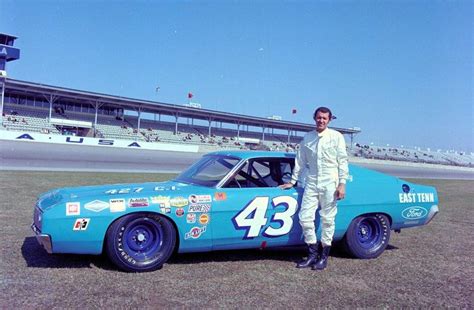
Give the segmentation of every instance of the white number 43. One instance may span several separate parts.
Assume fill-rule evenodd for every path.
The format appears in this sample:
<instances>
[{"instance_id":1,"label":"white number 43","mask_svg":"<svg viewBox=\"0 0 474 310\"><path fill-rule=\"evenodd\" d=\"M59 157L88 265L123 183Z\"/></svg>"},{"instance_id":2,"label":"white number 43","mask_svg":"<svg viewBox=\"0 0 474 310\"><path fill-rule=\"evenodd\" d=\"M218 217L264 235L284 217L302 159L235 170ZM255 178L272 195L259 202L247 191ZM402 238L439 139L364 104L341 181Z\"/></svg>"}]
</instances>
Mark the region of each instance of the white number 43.
<instances>
[{"instance_id":1,"label":"white number 43","mask_svg":"<svg viewBox=\"0 0 474 310\"><path fill-rule=\"evenodd\" d=\"M244 237L246 239L257 237L260 233L261 228L266 225L268 220L265 216L269 203L269 197L256 197L242 210L233 218L234 225L238 229L245 229L246 233ZM292 217L295 213L297 208L297 200L290 196L279 196L272 199L272 206L275 208L280 205L286 205L286 209L281 212L275 212L269 222L278 222L281 226L276 228L270 226L266 227L263 233L264 236L273 237L281 236L287 234L291 230L293 223Z\"/></svg>"}]
</instances>

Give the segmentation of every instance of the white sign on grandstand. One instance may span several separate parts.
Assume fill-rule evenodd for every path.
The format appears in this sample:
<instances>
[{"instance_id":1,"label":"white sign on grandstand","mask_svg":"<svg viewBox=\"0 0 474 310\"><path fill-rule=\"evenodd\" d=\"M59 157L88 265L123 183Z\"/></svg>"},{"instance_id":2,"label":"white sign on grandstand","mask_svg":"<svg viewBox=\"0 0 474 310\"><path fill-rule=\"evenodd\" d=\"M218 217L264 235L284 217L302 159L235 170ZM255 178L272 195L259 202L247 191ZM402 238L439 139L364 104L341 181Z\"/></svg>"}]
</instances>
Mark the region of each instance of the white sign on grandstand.
<instances>
[{"instance_id":1,"label":"white sign on grandstand","mask_svg":"<svg viewBox=\"0 0 474 310\"><path fill-rule=\"evenodd\" d=\"M239 142L253 144L258 144L260 143L260 139L250 138L245 138L239 137L238 140Z\"/></svg>"},{"instance_id":2,"label":"white sign on grandstand","mask_svg":"<svg viewBox=\"0 0 474 310\"><path fill-rule=\"evenodd\" d=\"M197 145L174 144L170 143L136 141L116 139L111 139L87 137L55 135L45 134L34 132L19 132L2 130L0 136L0 140L21 141L28 143L48 143L74 145L80 145L104 147L126 148L130 149L151 150L183 152L190 152L195 153L199 151L199 146Z\"/></svg>"},{"instance_id":3,"label":"white sign on grandstand","mask_svg":"<svg viewBox=\"0 0 474 310\"><path fill-rule=\"evenodd\" d=\"M266 117L269 119L276 120L282 120L282 116L277 115L274 115Z\"/></svg>"},{"instance_id":4,"label":"white sign on grandstand","mask_svg":"<svg viewBox=\"0 0 474 310\"><path fill-rule=\"evenodd\" d=\"M193 108L201 109L201 104L196 102L189 102L189 103L184 106L187 106Z\"/></svg>"},{"instance_id":5,"label":"white sign on grandstand","mask_svg":"<svg viewBox=\"0 0 474 310\"><path fill-rule=\"evenodd\" d=\"M51 118L49 122L55 125L66 126L72 127L87 128L92 128L92 122L82 121L73 120L65 119L59 119Z\"/></svg>"}]
</instances>

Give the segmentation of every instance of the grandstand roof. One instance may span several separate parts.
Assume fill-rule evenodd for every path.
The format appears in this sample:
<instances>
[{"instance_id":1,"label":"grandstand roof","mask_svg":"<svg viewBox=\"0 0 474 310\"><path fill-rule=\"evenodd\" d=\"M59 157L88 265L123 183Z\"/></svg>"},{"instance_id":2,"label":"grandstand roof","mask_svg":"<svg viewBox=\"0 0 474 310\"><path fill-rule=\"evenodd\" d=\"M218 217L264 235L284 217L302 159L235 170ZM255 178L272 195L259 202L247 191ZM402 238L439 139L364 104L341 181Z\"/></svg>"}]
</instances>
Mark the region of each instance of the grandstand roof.
<instances>
[{"instance_id":1,"label":"grandstand roof","mask_svg":"<svg viewBox=\"0 0 474 310\"><path fill-rule=\"evenodd\" d=\"M276 120L252 116L206 109L200 109L179 105L153 101L130 98L67 88L48 85L44 84L10 79L6 79L6 92L19 95L40 96L43 98L51 97L65 99L72 101L104 104L111 106L148 113L157 113L187 118L191 118L252 126L269 128L301 131L305 132L314 130L314 124L300 123L280 120ZM361 129L330 127L342 133L351 135L359 133Z\"/></svg>"}]
</instances>

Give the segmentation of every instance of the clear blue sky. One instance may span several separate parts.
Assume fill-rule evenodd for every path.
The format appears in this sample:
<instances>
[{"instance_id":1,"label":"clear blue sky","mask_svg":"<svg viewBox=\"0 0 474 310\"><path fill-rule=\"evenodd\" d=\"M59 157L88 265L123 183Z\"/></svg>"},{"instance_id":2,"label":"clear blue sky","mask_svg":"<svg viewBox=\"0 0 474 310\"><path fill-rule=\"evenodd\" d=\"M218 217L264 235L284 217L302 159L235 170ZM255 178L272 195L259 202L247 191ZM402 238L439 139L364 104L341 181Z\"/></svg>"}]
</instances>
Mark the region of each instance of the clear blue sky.
<instances>
[{"instance_id":1,"label":"clear blue sky","mask_svg":"<svg viewBox=\"0 0 474 310\"><path fill-rule=\"evenodd\" d=\"M187 103L187 93L192 92L196 101L206 108L258 116L280 115L287 120L312 123L311 115L315 108L322 105L330 107L338 118L331 125L342 127L361 127L362 133L356 138L358 142L474 151L473 124L473 1L187 1L46 1L0 0L0 31L19 36L15 45L21 49L21 59L7 65L8 73L11 78L110 94L177 104ZM299 110L295 116L290 113L293 107Z\"/></svg>"}]
</instances>

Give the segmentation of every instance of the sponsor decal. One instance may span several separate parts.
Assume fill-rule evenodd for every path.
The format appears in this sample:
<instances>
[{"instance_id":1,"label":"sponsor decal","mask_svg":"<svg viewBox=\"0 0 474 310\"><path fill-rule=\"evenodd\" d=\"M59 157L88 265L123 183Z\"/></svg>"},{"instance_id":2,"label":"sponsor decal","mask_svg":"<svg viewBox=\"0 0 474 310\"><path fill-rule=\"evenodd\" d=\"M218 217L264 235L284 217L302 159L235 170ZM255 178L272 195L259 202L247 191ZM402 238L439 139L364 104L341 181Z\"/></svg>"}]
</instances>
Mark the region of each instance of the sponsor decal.
<instances>
[{"instance_id":1,"label":"sponsor decal","mask_svg":"<svg viewBox=\"0 0 474 310\"><path fill-rule=\"evenodd\" d=\"M126 207L125 199L121 198L116 198L118 199L111 199L109 200L110 212L121 212L125 211Z\"/></svg>"},{"instance_id":2,"label":"sponsor decal","mask_svg":"<svg viewBox=\"0 0 474 310\"><path fill-rule=\"evenodd\" d=\"M416 220L414 221L405 221L404 224L407 225L414 225L419 224L420 221Z\"/></svg>"},{"instance_id":3,"label":"sponsor decal","mask_svg":"<svg viewBox=\"0 0 474 310\"><path fill-rule=\"evenodd\" d=\"M164 213L171 213L171 208L169 207L160 207L161 212Z\"/></svg>"},{"instance_id":4,"label":"sponsor decal","mask_svg":"<svg viewBox=\"0 0 474 310\"><path fill-rule=\"evenodd\" d=\"M66 216L77 215L75 216L80 215L80 202L70 202L66 203Z\"/></svg>"},{"instance_id":5,"label":"sponsor decal","mask_svg":"<svg viewBox=\"0 0 474 310\"><path fill-rule=\"evenodd\" d=\"M176 216L180 217L184 215L184 209L182 208L177 208L175 212Z\"/></svg>"},{"instance_id":6,"label":"sponsor decal","mask_svg":"<svg viewBox=\"0 0 474 310\"><path fill-rule=\"evenodd\" d=\"M195 223L196 221L196 214L194 213L189 213L186 215L186 219L187 223Z\"/></svg>"},{"instance_id":7,"label":"sponsor decal","mask_svg":"<svg viewBox=\"0 0 474 310\"><path fill-rule=\"evenodd\" d=\"M191 239L189 238L195 239L199 238L206 230L206 226L202 226L204 227L193 227L189 232L185 234L185 239Z\"/></svg>"},{"instance_id":8,"label":"sponsor decal","mask_svg":"<svg viewBox=\"0 0 474 310\"><path fill-rule=\"evenodd\" d=\"M187 199L183 197L179 196L180 197L175 197L170 199L170 205L174 207L183 207L188 205L188 199Z\"/></svg>"},{"instance_id":9,"label":"sponsor decal","mask_svg":"<svg viewBox=\"0 0 474 310\"><path fill-rule=\"evenodd\" d=\"M399 199L400 203L411 203L430 202L434 202L434 194L432 193L399 193Z\"/></svg>"},{"instance_id":10,"label":"sponsor decal","mask_svg":"<svg viewBox=\"0 0 474 310\"><path fill-rule=\"evenodd\" d=\"M203 203L207 203L212 202L212 200L211 195L190 195L188 198L189 202L192 204Z\"/></svg>"},{"instance_id":11,"label":"sponsor decal","mask_svg":"<svg viewBox=\"0 0 474 310\"><path fill-rule=\"evenodd\" d=\"M227 199L227 196L225 192L216 192L214 196L214 200L219 201L223 201Z\"/></svg>"},{"instance_id":12,"label":"sponsor decal","mask_svg":"<svg viewBox=\"0 0 474 310\"><path fill-rule=\"evenodd\" d=\"M410 188L409 185L405 184L402 185L402 190L404 193L408 193L410 192Z\"/></svg>"},{"instance_id":13,"label":"sponsor decal","mask_svg":"<svg viewBox=\"0 0 474 310\"><path fill-rule=\"evenodd\" d=\"M90 219L88 218L79 218L78 220L77 218L74 224L73 229L75 231L83 231L87 230L88 226L90 222Z\"/></svg>"},{"instance_id":14,"label":"sponsor decal","mask_svg":"<svg viewBox=\"0 0 474 310\"><path fill-rule=\"evenodd\" d=\"M132 192L133 193L139 193L144 189L140 187L138 188L131 188L113 189L105 191L105 194L113 195L118 194L128 194Z\"/></svg>"},{"instance_id":15,"label":"sponsor decal","mask_svg":"<svg viewBox=\"0 0 474 310\"><path fill-rule=\"evenodd\" d=\"M417 206L413 207L411 207L407 208L402 211L402 217L409 220L414 220L424 218L428 213L428 212L425 208Z\"/></svg>"},{"instance_id":16,"label":"sponsor decal","mask_svg":"<svg viewBox=\"0 0 474 310\"><path fill-rule=\"evenodd\" d=\"M152 204L157 204L161 207L170 207L170 197L168 196L154 196L150 198Z\"/></svg>"},{"instance_id":17,"label":"sponsor decal","mask_svg":"<svg viewBox=\"0 0 474 310\"><path fill-rule=\"evenodd\" d=\"M191 204L193 205L189 205L188 212L197 212L206 213L210 211L211 207L211 205L209 204Z\"/></svg>"},{"instance_id":18,"label":"sponsor decal","mask_svg":"<svg viewBox=\"0 0 474 310\"><path fill-rule=\"evenodd\" d=\"M99 200L95 200L86 204L85 204L84 208L91 211L95 212L99 212L109 208L109 203Z\"/></svg>"},{"instance_id":19,"label":"sponsor decal","mask_svg":"<svg viewBox=\"0 0 474 310\"><path fill-rule=\"evenodd\" d=\"M145 207L149 206L149 201L147 197L142 197L144 198L130 198L128 201L128 206L131 207Z\"/></svg>"},{"instance_id":20,"label":"sponsor decal","mask_svg":"<svg viewBox=\"0 0 474 310\"><path fill-rule=\"evenodd\" d=\"M202 225L207 225L209 222L210 218L208 214L201 214L199 218L199 223Z\"/></svg>"}]
</instances>

